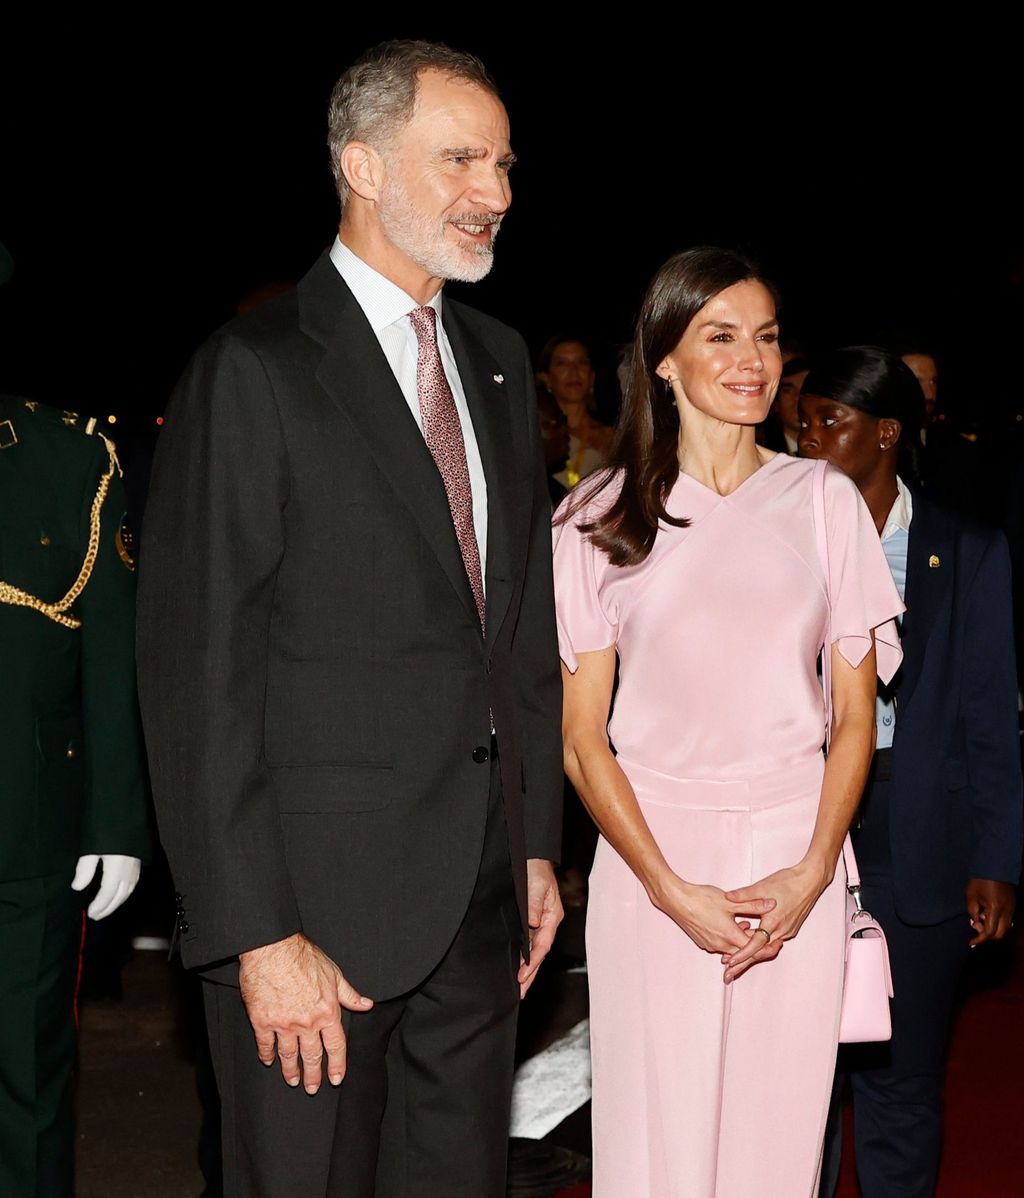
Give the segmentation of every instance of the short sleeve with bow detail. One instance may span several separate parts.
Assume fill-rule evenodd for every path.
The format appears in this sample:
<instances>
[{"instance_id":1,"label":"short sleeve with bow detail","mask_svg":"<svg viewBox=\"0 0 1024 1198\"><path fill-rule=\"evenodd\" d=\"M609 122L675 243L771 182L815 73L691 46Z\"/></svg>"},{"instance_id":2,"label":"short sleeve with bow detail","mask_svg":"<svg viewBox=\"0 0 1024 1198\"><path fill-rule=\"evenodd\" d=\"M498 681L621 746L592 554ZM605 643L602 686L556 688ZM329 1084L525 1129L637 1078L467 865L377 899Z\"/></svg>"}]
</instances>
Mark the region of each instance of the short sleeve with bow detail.
<instances>
[{"instance_id":1,"label":"short sleeve with bow detail","mask_svg":"<svg viewBox=\"0 0 1024 1198\"><path fill-rule=\"evenodd\" d=\"M891 681L903 657L894 619L905 610L896 588L870 512L853 481L839 469L826 464L824 479L825 515L829 560L832 640L846 661L856 669L871 647L871 631L874 630L877 674L884 683Z\"/></svg>"},{"instance_id":2,"label":"short sleeve with bow detail","mask_svg":"<svg viewBox=\"0 0 1024 1198\"><path fill-rule=\"evenodd\" d=\"M605 584L607 571L613 570L605 554L597 551L587 535L578 526L591 520L614 501L614 484L610 484L595 500L579 502L579 496L568 496L557 509L553 525L553 563L559 655L571 673L575 673L578 667L577 654L604 649L616 644L618 632L618 614L613 592ZM571 512L570 503L577 509Z\"/></svg>"}]
</instances>

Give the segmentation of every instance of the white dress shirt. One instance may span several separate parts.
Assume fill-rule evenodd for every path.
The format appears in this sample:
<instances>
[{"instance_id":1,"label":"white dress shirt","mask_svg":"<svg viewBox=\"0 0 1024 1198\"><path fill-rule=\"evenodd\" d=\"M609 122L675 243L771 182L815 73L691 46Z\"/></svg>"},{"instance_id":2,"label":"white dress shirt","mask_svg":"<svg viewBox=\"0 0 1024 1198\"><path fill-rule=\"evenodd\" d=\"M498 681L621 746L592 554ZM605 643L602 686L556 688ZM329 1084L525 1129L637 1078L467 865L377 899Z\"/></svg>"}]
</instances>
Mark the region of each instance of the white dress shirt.
<instances>
[{"instance_id":1,"label":"white dress shirt","mask_svg":"<svg viewBox=\"0 0 1024 1198\"><path fill-rule=\"evenodd\" d=\"M417 389L418 342L409 317L410 312L422 306L395 284L373 269L336 238L330 253L331 260L358 303L379 342L418 428L423 432ZM462 428L472 497L474 529L479 550L482 576L486 588L487 486L475 433L455 359L442 320L442 294L440 289L427 305L435 309L438 346L442 365L452 393Z\"/></svg>"},{"instance_id":2,"label":"white dress shirt","mask_svg":"<svg viewBox=\"0 0 1024 1198\"><path fill-rule=\"evenodd\" d=\"M897 497L890 511L881 535L882 546L901 600L905 600L909 534L913 513L913 501L911 493L901 479L897 476ZM876 696L876 748L889 748L893 744L896 719L896 704L894 699L885 700L880 696Z\"/></svg>"}]
</instances>

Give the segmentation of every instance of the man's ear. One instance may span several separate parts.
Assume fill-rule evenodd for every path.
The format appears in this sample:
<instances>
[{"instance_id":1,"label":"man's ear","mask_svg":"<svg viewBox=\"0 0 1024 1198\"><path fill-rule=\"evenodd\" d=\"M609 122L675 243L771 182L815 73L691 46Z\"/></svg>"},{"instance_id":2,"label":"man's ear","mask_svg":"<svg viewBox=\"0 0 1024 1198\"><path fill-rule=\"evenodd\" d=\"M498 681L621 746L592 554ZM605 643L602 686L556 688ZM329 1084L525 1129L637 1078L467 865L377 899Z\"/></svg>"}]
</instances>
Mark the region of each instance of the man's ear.
<instances>
[{"instance_id":1,"label":"man's ear","mask_svg":"<svg viewBox=\"0 0 1024 1198\"><path fill-rule=\"evenodd\" d=\"M339 165L352 193L367 201L375 201L379 199L384 177L384 164L379 154L370 146L362 142L354 141L346 144L341 153L339 160Z\"/></svg>"}]
</instances>

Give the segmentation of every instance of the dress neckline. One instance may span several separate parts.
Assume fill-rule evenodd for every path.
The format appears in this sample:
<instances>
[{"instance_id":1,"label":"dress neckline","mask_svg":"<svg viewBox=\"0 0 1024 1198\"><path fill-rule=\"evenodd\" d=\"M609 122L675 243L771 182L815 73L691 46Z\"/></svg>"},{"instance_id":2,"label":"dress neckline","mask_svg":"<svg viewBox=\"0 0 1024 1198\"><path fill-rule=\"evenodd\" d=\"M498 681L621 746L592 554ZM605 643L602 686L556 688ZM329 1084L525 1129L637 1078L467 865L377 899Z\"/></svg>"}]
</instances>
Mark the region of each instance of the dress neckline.
<instances>
[{"instance_id":1,"label":"dress neckline","mask_svg":"<svg viewBox=\"0 0 1024 1198\"><path fill-rule=\"evenodd\" d=\"M788 454L776 453L773 457L763 463L730 492L726 494L722 494L680 469L678 476L679 480L685 479L693 486L715 500L723 500L730 499L738 495L755 479L762 475L764 471L774 466L779 459L793 460Z\"/></svg>"}]
</instances>

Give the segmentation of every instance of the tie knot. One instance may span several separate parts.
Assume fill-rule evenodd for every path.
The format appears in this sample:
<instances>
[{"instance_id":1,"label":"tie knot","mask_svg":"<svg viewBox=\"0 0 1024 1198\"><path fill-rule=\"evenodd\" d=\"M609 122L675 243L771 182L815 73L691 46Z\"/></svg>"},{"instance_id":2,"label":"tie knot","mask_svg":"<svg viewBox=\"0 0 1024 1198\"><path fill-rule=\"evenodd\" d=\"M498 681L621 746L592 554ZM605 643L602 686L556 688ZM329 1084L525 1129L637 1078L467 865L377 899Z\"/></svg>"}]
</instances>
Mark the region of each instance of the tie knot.
<instances>
[{"instance_id":1,"label":"tie knot","mask_svg":"<svg viewBox=\"0 0 1024 1198\"><path fill-rule=\"evenodd\" d=\"M419 342L425 341L429 344L436 345L436 313L434 307L425 306L413 310L409 315L412 326Z\"/></svg>"}]
</instances>

